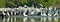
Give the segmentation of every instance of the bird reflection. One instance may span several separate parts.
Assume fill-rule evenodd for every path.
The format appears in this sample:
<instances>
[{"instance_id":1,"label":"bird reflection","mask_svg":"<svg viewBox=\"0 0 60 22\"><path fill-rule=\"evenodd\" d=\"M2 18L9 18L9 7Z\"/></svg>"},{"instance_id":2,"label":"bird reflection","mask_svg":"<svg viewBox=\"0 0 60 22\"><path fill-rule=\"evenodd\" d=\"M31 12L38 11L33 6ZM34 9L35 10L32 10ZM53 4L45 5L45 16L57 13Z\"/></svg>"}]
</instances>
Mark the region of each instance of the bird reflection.
<instances>
[{"instance_id":1,"label":"bird reflection","mask_svg":"<svg viewBox=\"0 0 60 22\"><path fill-rule=\"evenodd\" d=\"M58 17L54 17L54 22L58 22Z\"/></svg>"},{"instance_id":2,"label":"bird reflection","mask_svg":"<svg viewBox=\"0 0 60 22\"><path fill-rule=\"evenodd\" d=\"M23 18L23 22L35 22L35 19L31 18L30 21L26 21L28 20L27 16L26 18Z\"/></svg>"},{"instance_id":3,"label":"bird reflection","mask_svg":"<svg viewBox=\"0 0 60 22\"><path fill-rule=\"evenodd\" d=\"M60 18L56 17L40 17L39 20L35 20L39 18L26 17L21 18L23 17L0 17L0 19L2 19L2 21L3 22L58 22L58 19ZM1 20L0 20L0 21L1 21Z\"/></svg>"},{"instance_id":4,"label":"bird reflection","mask_svg":"<svg viewBox=\"0 0 60 22\"><path fill-rule=\"evenodd\" d=\"M52 22L52 17L48 17L48 22Z\"/></svg>"}]
</instances>

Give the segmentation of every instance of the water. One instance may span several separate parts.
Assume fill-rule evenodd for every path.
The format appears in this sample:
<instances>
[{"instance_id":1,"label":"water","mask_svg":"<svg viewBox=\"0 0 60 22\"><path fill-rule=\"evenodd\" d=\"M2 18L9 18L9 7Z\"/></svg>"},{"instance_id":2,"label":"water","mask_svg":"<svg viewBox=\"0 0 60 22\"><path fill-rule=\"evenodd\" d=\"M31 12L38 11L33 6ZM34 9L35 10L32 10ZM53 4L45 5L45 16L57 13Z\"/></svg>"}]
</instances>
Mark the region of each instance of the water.
<instances>
[{"instance_id":1,"label":"water","mask_svg":"<svg viewBox=\"0 0 60 22\"><path fill-rule=\"evenodd\" d=\"M20 17L0 17L0 22L60 22L60 17L43 17L39 16L41 17L36 16L32 16L26 17L22 16L24 17L18 16Z\"/></svg>"}]
</instances>

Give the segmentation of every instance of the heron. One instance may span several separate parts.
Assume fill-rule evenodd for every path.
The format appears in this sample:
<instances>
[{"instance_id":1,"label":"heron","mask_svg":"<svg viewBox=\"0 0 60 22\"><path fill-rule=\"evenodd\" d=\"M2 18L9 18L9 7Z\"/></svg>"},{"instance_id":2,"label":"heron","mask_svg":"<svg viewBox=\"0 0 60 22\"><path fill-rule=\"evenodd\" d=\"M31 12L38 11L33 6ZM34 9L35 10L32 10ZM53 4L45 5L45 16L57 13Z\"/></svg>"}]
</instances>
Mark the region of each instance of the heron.
<instances>
[{"instance_id":1,"label":"heron","mask_svg":"<svg viewBox=\"0 0 60 22\"><path fill-rule=\"evenodd\" d=\"M58 16L58 10L56 10L55 14L52 16Z\"/></svg>"},{"instance_id":2,"label":"heron","mask_svg":"<svg viewBox=\"0 0 60 22\"><path fill-rule=\"evenodd\" d=\"M52 16L51 12L52 8L52 6L50 6L48 10L48 16Z\"/></svg>"},{"instance_id":3,"label":"heron","mask_svg":"<svg viewBox=\"0 0 60 22\"><path fill-rule=\"evenodd\" d=\"M2 13L3 15L7 15L6 14L3 10Z\"/></svg>"},{"instance_id":4,"label":"heron","mask_svg":"<svg viewBox=\"0 0 60 22\"><path fill-rule=\"evenodd\" d=\"M10 16L10 12L7 12L7 15Z\"/></svg>"},{"instance_id":5,"label":"heron","mask_svg":"<svg viewBox=\"0 0 60 22\"><path fill-rule=\"evenodd\" d=\"M56 7L54 8L55 12L53 16L58 16L58 10L56 10Z\"/></svg>"},{"instance_id":6,"label":"heron","mask_svg":"<svg viewBox=\"0 0 60 22\"><path fill-rule=\"evenodd\" d=\"M25 7L25 10L23 14L25 16L29 16L27 15L26 15L27 9Z\"/></svg>"},{"instance_id":7,"label":"heron","mask_svg":"<svg viewBox=\"0 0 60 22\"><path fill-rule=\"evenodd\" d=\"M48 16L46 15L46 11L43 7L43 9L41 9L41 16Z\"/></svg>"}]
</instances>

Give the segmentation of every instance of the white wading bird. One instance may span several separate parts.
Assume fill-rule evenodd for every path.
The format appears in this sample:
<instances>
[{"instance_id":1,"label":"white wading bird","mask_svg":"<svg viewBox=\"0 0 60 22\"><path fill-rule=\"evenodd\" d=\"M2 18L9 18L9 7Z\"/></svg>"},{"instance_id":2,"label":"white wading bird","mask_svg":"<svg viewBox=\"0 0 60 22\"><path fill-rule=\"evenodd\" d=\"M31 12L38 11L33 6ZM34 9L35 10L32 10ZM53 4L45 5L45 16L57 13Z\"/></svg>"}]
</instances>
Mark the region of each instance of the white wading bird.
<instances>
[{"instance_id":1,"label":"white wading bird","mask_svg":"<svg viewBox=\"0 0 60 22\"><path fill-rule=\"evenodd\" d=\"M7 12L7 15L10 16L9 12Z\"/></svg>"},{"instance_id":2,"label":"white wading bird","mask_svg":"<svg viewBox=\"0 0 60 22\"><path fill-rule=\"evenodd\" d=\"M57 11L55 6L54 11L55 9L55 14L52 16L58 16L58 9Z\"/></svg>"},{"instance_id":3,"label":"white wading bird","mask_svg":"<svg viewBox=\"0 0 60 22\"><path fill-rule=\"evenodd\" d=\"M57 10L53 16L58 16L58 12Z\"/></svg>"},{"instance_id":4,"label":"white wading bird","mask_svg":"<svg viewBox=\"0 0 60 22\"><path fill-rule=\"evenodd\" d=\"M4 14L2 15L7 15L3 12L5 11L1 12Z\"/></svg>"},{"instance_id":5,"label":"white wading bird","mask_svg":"<svg viewBox=\"0 0 60 22\"><path fill-rule=\"evenodd\" d=\"M47 16L46 13L45 8L42 8L41 11L41 16Z\"/></svg>"},{"instance_id":6,"label":"white wading bird","mask_svg":"<svg viewBox=\"0 0 60 22\"><path fill-rule=\"evenodd\" d=\"M25 16L29 16L27 15L26 14L27 9L25 7L23 15Z\"/></svg>"},{"instance_id":7,"label":"white wading bird","mask_svg":"<svg viewBox=\"0 0 60 22\"><path fill-rule=\"evenodd\" d=\"M52 8L52 6L49 7L48 16L52 16L51 12Z\"/></svg>"}]
</instances>

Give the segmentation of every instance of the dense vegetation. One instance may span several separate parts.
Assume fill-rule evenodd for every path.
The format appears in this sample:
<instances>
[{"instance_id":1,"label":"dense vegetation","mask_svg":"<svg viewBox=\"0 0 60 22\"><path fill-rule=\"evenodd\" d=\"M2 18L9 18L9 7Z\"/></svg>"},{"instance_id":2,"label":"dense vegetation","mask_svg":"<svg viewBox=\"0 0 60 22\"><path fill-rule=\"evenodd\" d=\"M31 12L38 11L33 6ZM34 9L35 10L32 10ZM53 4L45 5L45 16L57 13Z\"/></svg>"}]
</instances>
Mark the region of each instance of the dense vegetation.
<instances>
[{"instance_id":1,"label":"dense vegetation","mask_svg":"<svg viewBox=\"0 0 60 22\"><path fill-rule=\"evenodd\" d=\"M0 8L5 7L12 7L23 6L25 5L30 6L34 5L34 7L40 7L40 3L41 4L45 7L54 6L58 4L60 4L60 1L59 3L60 0L4 0L0 0Z\"/></svg>"}]
</instances>

